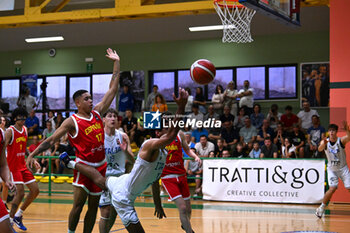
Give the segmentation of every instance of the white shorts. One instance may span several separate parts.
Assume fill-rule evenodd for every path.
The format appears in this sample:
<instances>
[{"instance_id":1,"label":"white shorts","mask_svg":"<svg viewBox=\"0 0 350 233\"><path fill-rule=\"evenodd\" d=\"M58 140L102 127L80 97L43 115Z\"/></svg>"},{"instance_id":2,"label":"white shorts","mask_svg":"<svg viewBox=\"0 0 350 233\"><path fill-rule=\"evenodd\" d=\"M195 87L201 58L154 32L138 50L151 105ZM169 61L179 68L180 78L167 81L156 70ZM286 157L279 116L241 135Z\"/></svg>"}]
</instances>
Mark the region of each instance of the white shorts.
<instances>
[{"instance_id":1,"label":"white shorts","mask_svg":"<svg viewBox=\"0 0 350 233\"><path fill-rule=\"evenodd\" d=\"M120 218L124 226L127 227L131 223L136 225L139 221L136 211L134 207L134 200L130 199L129 195L125 189L126 179L127 178L129 174L125 174L119 177L108 177L106 183L106 185L112 197L112 204Z\"/></svg>"},{"instance_id":2,"label":"white shorts","mask_svg":"<svg viewBox=\"0 0 350 233\"><path fill-rule=\"evenodd\" d=\"M101 196L100 195L99 207L102 207L112 205L111 195L110 191L104 190L103 189ZM124 174L124 173L119 174L121 175L118 175L114 176L113 174L113 177L118 177Z\"/></svg>"},{"instance_id":3,"label":"white shorts","mask_svg":"<svg viewBox=\"0 0 350 233\"><path fill-rule=\"evenodd\" d=\"M340 179L342 180L346 189L350 189L350 172L348 166L346 166L336 171L334 171L328 168L327 170L328 174L328 183L330 187L337 187Z\"/></svg>"}]
</instances>

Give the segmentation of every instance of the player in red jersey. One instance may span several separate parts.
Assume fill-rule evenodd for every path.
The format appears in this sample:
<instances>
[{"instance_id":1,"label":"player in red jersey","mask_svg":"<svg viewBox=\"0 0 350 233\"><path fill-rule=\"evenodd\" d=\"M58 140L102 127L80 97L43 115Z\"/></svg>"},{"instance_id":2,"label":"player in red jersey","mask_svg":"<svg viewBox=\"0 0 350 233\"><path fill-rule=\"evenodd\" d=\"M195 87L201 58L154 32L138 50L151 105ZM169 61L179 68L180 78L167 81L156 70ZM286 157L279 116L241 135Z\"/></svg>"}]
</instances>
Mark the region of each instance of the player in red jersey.
<instances>
[{"instance_id":1,"label":"player in red jersey","mask_svg":"<svg viewBox=\"0 0 350 233\"><path fill-rule=\"evenodd\" d=\"M37 149L30 154L27 161L28 166L32 164L34 160L33 157L43 152L55 144L62 137L68 133L70 142L76 149L77 162L89 165L96 168L104 177L106 170L106 163L104 147L104 132L102 120L100 116L106 112L116 95L118 90L120 67L120 58L116 52L109 48L106 57L114 61L113 74L109 85L109 89L104 96L101 102L93 108L93 104L91 94L85 90L79 90L74 93L73 99L78 109L78 113L66 119L53 135L42 142ZM89 179L78 172L74 172L74 181L73 185L74 197L73 207L69 216L69 220L68 233L75 232L79 220L80 214L83 208L88 197L88 210L84 219L84 233L88 233L92 232L95 223L99 200L102 190Z\"/></svg>"},{"instance_id":2,"label":"player in red jersey","mask_svg":"<svg viewBox=\"0 0 350 233\"><path fill-rule=\"evenodd\" d=\"M193 158L198 162L201 163L200 158L191 150L186 142L183 132L180 131L177 136L175 140L170 144L166 146L168 153L165 166L162 173L161 178L162 184L169 196L172 201L174 201L179 211L181 226L187 233L191 233L193 232L190 221L191 216L191 212L190 193L187 181L186 171L184 167L184 163L182 149L183 148L186 154ZM153 198L158 199L153 202L155 203L161 203L160 199L159 190L159 182L154 182L153 186L152 184ZM155 206L155 215L165 215L161 204ZM158 132L156 130L156 135Z\"/></svg>"},{"instance_id":3,"label":"player in red jersey","mask_svg":"<svg viewBox=\"0 0 350 233\"><path fill-rule=\"evenodd\" d=\"M13 111L12 116L15 124L11 126L6 130L5 137L5 147L7 147L7 161L12 178L13 182L16 186L17 191L12 202L12 206L10 212L10 217L18 228L25 231L27 230L22 221L23 217L23 213L27 208L35 199L38 196L39 192L38 184L35 182L35 178L26 166L25 155L27 152L26 146L27 142L27 130L24 125L27 114L26 110L22 108L18 108ZM29 193L22 204L20 208L18 208L24 198L24 184L29 188ZM40 164L35 163L36 167Z\"/></svg>"},{"instance_id":4,"label":"player in red jersey","mask_svg":"<svg viewBox=\"0 0 350 233\"><path fill-rule=\"evenodd\" d=\"M6 149L4 145L5 139L5 134L4 132L1 128L0 131L0 176L3 181L3 187L5 187L9 188L10 192L15 192L16 188L16 187L12 182L10 177L10 173L6 159L5 151ZM3 233L13 233L15 232L12 227L10 223L9 216L9 214L4 204L0 198L0 232Z\"/></svg>"}]
</instances>

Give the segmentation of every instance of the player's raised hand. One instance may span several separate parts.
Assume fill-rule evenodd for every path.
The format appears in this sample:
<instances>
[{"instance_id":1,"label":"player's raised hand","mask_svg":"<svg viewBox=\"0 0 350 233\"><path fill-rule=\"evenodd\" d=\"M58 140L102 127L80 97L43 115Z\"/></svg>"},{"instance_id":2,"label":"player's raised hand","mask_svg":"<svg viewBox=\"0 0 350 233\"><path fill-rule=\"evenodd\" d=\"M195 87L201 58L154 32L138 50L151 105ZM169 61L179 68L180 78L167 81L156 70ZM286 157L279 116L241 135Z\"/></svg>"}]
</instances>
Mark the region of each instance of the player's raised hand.
<instances>
[{"instance_id":1,"label":"player's raised hand","mask_svg":"<svg viewBox=\"0 0 350 233\"><path fill-rule=\"evenodd\" d=\"M179 93L177 99L174 93L173 96L173 98L176 103L178 106L179 107L183 107L183 108L185 107L187 103L188 95L187 91L183 90L185 89L179 88Z\"/></svg>"},{"instance_id":2,"label":"player's raised hand","mask_svg":"<svg viewBox=\"0 0 350 233\"><path fill-rule=\"evenodd\" d=\"M343 126L345 131L350 131L349 129L349 125L348 125L347 121L343 121Z\"/></svg>"},{"instance_id":3,"label":"player's raised hand","mask_svg":"<svg viewBox=\"0 0 350 233\"><path fill-rule=\"evenodd\" d=\"M120 61L120 57L119 56L116 52L117 51L110 49L112 48L108 48L107 51L106 57L114 61Z\"/></svg>"},{"instance_id":4,"label":"player's raised hand","mask_svg":"<svg viewBox=\"0 0 350 233\"><path fill-rule=\"evenodd\" d=\"M126 135L124 133L122 137L123 141L121 144L120 141L121 140L117 139L117 143L120 147L122 150L122 151L126 151L128 147L127 139L128 141L128 139Z\"/></svg>"}]
</instances>

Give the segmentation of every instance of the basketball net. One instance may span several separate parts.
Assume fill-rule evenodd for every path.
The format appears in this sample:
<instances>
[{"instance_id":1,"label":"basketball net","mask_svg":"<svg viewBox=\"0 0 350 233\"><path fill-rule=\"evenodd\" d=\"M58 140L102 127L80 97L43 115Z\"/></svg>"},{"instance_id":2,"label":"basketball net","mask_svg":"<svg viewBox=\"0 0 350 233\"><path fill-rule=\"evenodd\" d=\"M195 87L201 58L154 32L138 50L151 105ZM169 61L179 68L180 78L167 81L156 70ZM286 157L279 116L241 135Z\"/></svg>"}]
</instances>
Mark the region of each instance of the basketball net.
<instances>
[{"instance_id":1,"label":"basketball net","mask_svg":"<svg viewBox=\"0 0 350 233\"><path fill-rule=\"evenodd\" d=\"M214 0L214 5L217 12L222 22L223 26L223 35L222 42L227 43L225 42L232 43L230 42L241 43L247 43L253 41L250 30L251 21L256 11L252 9L245 7L237 2L239 0Z\"/></svg>"}]
</instances>

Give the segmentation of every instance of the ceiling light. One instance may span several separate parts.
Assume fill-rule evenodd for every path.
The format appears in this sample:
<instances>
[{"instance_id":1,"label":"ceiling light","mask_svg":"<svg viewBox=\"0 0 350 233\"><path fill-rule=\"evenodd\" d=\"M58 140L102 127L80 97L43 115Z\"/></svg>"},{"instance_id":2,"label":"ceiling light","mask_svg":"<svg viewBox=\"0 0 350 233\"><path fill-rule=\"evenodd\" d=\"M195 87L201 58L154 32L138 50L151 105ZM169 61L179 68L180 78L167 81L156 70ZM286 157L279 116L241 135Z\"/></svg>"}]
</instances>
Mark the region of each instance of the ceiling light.
<instances>
[{"instance_id":1,"label":"ceiling light","mask_svg":"<svg viewBox=\"0 0 350 233\"><path fill-rule=\"evenodd\" d=\"M46 37L32 38L28 38L24 40L28 43L48 42L57 41L62 41L65 39L61 36L56 36L52 37Z\"/></svg>"},{"instance_id":2,"label":"ceiling light","mask_svg":"<svg viewBox=\"0 0 350 233\"><path fill-rule=\"evenodd\" d=\"M189 27L189 29L191 32L198 31L202 31L219 30L223 30L224 26L222 25L214 25L210 26L203 26L193 27ZM228 29L232 29L236 27L233 25L228 25L226 26Z\"/></svg>"}]
</instances>

